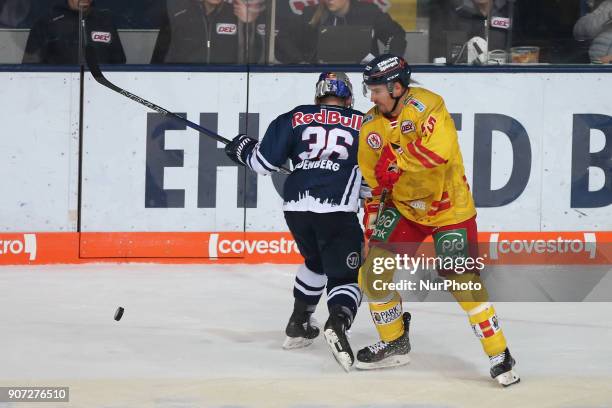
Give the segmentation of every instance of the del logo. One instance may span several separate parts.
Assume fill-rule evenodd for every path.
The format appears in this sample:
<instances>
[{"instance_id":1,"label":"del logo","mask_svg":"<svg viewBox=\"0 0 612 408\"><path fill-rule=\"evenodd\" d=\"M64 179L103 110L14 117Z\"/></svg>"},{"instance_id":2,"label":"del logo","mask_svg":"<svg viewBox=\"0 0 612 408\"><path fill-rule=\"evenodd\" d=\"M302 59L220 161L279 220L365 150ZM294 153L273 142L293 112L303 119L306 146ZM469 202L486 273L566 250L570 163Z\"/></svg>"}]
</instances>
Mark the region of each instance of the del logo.
<instances>
[{"instance_id":1,"label":"del logo","mask_svg":"<svg viewBox=\"0 0 612 408\"><path fill-rule=\"evenodd\" d=\"M415 126L413 122L409 120L408 120L401 122L401 133L404 134L410 133L415 131L416 130Z\"/></svg>"},{"instance_id":2,"label":"del logo","mask_svg":"<svg viewBox=\"0 0 612 408\"><path fill-rule=\"evenodd\" d=\"M509 18L501 17L492 17L491 22L491 26L497 28L509 29L511 24L511 22Z\"/></svg>"},{"instance_id":3,"label":"del logo","mask_svg":"<svg viewBox=\"0 0 612 408\"><path fill-rule=\"evenodd\" d=\"M382 144L382 140L380 135L374 132L370 132L372 133L368 134L367 139L366 139L369 146L373 149L377 150L381 148Z\"/></svg>"},{"instance_id":4,"label":"del logo","mask_svg":"<svg viewBox=\"0 0 612 408\"><path fill-rule=\"evenodd\" d=\"M7 240L0 239L0 257L4 255L16 255L27 254L30 261L34 261L36 259L37 251L37 242L35 234L23 234L23 239L5 239Z\"/></svg>"},{"instance_id":5,"label":"del logo","mask_svg":"<svg viewBox=\"0 0 612 408\"><path fill-rule=\"evenodd\" d=\"M95 31L91 33L92 42L93 41L95 42L110 43L112 37L110 32L103 32Z\"/></svg>"},{"instance_id":6,"label":"del logo","mask_svg":"<svg viewBox=\"0 0 612 408\"><path fill-rule=\"evenodd\" d=\"M256 28L257 33L262 36L266 34L266 25L264 24L258 24Z\"/></svg>"},{"instance_id":7,"label":"del logo","mask_svg":"<svg viewBox=\"0 0 612 408\"><path fill-rule=\"evenodd\" d=\"M216 28L216 30L217 34L230 35L235 35L236 33L237 28L236 24L224 23L217 23Z\"/></svg>"}]
</instances>

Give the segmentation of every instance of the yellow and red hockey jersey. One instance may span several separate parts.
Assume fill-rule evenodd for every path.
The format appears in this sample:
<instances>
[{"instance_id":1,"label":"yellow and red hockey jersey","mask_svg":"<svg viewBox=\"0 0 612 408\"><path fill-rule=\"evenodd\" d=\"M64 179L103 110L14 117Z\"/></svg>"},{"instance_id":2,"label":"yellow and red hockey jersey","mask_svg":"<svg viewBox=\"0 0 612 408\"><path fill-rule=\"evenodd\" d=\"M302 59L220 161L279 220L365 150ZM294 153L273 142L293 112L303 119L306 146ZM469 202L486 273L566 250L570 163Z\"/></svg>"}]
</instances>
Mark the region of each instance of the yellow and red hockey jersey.
<instances>
[{"instance_id":1,"label":"yellow and red hockey jersey","mask_svg":"<svg viewBox=\"0 0 612 408\"><path fill-rule=\"evenodd\" d=\"M457 132L453 121L445 106L443 99L438 95L423 88L411 87L399 102L403 107L398 117L391 119L384 117L375 106L366 115L360 131L358 162L363 176L370 187L375 188L377 184L374 169L383 147L390 142L398 146L394 149L398 165L403 172L393 189L390 196L394 204L403 216L422 225L433 226L443 226L458 223L473 217L476 213L474 202L466 179L462 156L459 148Z\"/></svg>"}]
</instances>

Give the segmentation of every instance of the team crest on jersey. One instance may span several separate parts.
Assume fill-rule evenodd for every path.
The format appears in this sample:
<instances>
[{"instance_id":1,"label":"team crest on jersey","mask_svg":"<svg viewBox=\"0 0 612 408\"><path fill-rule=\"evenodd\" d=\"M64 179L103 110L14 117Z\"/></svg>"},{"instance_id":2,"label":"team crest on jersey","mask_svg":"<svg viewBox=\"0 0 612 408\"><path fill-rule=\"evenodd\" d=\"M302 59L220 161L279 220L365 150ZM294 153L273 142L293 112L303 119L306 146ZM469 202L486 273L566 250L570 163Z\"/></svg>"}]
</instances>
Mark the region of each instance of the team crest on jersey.
<instances>
[{"instance_id":1,"label":"team crest on jersey","mask_svg":"<svg viewBox=\"0 0 612 408\"><path fill-rule=\"evenodd\" d=\"M401 123L401 132L402 134L406 134L414 132L416 129L414 122L413 122L409 120L406 120Z\"/></svg>"},{"instance_id":2,"label":"team crest on jersey","mask_svg":"<svg viewBox=\"0 0 612 408\"><path fill-rule=\"evenodd\" d=\"M382 146L382 139L380 135L375 132L370 132L372 133L369 133L366 139L366 140L368 144L372 149L377 150L381 148Z\"/></svg>"},{"instance_id":3,"label":"team crest on jersey","mask_svg":"<svg viewBox=\"0 0 612 408\"><path fill-rule=\"evenodd\" d=\"M419 112L424 112L426 108L425 104L424 104L413 97L411 96L404 100L404 105L408 105L412 106Z\"/></svg>"},{"instance_id":4,"label":"team crest on jersey","mask_svg":"<svg viewBox=\"0 0 612 408\"><path fill-rule=\"evenodd\" d=\"M94 31L91 33L91 37L92 41L97 42L106 43L110 43L111 41L112 36L110 32L106 32Z\"/></svg>"}]
</instances>

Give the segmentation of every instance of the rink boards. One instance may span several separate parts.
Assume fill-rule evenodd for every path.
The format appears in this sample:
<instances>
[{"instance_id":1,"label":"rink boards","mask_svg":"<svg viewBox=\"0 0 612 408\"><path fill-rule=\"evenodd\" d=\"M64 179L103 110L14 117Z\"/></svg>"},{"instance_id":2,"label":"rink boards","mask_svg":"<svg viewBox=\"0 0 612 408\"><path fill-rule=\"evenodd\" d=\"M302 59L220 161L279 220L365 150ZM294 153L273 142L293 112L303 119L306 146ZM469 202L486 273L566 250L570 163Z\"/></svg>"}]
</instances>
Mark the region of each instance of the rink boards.
<instances>
[{"instance_id":1,"label":"rink boards","mask_svg":"<svg viewBox=\"0 0 612 408\"><path fill-rule=\"evenodd\" d=\"M284 263L301 262L286 227L281 210L283 176L262 177L243 171L228 160L217 143L98 85L87 75L84 88L83 123L79 121L79 74L63 73L2 73L0 81L5 107L0 113L3 126L1 171L3 192L0 196L0 264L43 263L71 263L106 260L158 260L162 262L261 262ZM516 233L520 241L579 239L584 247L592 243L610 242L612 190L612 101L607 94L612 82L606 73L419 73L413 79L444 97L457 127L469 181L477 203L480 240L488 244L492 234ZM262 137L270 120L296 105L311 102L316 73L240 73L112 72L107 77L120 86L228 137L246 131L253 137ZM370 104L360 93L360 75L352 73L357 109L367 110ZM37 255L32 256L33 241Z\"/></svg>"}]
</instances>

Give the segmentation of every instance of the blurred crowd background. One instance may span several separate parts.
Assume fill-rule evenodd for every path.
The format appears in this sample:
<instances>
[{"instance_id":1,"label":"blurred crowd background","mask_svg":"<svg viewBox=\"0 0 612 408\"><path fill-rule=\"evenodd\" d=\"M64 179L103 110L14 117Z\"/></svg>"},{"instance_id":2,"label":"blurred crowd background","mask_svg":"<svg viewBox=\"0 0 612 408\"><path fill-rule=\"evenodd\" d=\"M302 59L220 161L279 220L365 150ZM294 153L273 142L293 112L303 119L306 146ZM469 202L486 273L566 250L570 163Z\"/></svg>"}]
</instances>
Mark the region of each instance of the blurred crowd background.
<instances>
[{"instance_id":1,"label":"blurred crowd background","mask_svg":"<svg viewBox=\"0 0 612 408\"><path fill-rule=\"evenodd\" d=\"M79 45L88 42L96 47L100 62L112 64L334 64L361 64L384 51L401 54L412 64L459 64L482 65L515 64L606 64L612 62L612 0L129 0L0 0L0 64L78 64L82 59Z\"/></svg>"}]
</instances>

